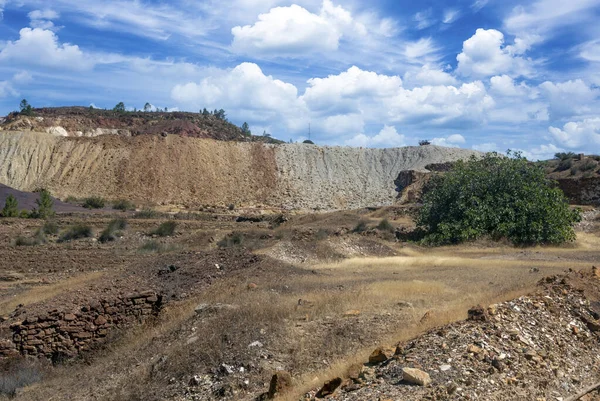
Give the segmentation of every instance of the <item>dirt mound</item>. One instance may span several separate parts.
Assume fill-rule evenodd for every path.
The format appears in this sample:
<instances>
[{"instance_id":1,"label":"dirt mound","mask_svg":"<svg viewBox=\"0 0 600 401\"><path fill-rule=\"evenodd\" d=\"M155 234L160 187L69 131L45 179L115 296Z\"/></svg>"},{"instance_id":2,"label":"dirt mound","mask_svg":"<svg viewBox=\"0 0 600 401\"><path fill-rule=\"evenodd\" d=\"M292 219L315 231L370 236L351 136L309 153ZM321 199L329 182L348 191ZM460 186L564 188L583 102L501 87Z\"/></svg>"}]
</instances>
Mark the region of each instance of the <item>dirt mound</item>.
<instances>
[{"instance_id":1,"label":"dirt mound","mask_svg":"<svg viewBox=\"0 0 600 401\"><path fill-rule=\"evenodd\" d=\"M513 400L568 399L596 382L600 373L599 357L600 315L600 278L590 271L583 273L572 272L564 276L555 276L542 280L538 293L486 308L474 308L468 320L435 329L405 344L400 344L389 355L380 349L373 353L371 363L357 369L330 400L401 399L428 399L433 400L458 399Z\"/></svg>"},{"instance_id":2,"label":"dirt mound","mask_svg":"<svg viewBox=\"0 0 600 401\"><path fill-rule=\"evenodd\" d=\"M0 208L2 208L5 203L7 196L12 195L17 199L19 210L25 210L30 211L37 207L36 201L39 199L39 193L20 191L2 184L0 182ZM86 212L88 209L63 202L53 197L54 203L54 210L59 213Z\"/></svg>"},{"instance_id":3,"label":"dirt mound","mask_svg":"<svg viewBox=\"0 0 600 401\"><path fill-rule=\"evenodd\" d=\"M385 149L372 149L341 147L323 147L301 144L271 144L216 141L179 135L158 136L154 135L141 135L133 137L106 135L93 138L58 137L42 133L26 132L2 132L0 136L0 182L27 192L43 186L60 198L98 196L111 200L126 198L139 203L164 204L189 206L216 205L236 205L280 207L292 209L343 209L394 204L396 194L394 180L400 171L408 169L421 169L428 164L446 162L469 157L478 152L467 150L432 146Z\"/></svg>"}]
</instances>

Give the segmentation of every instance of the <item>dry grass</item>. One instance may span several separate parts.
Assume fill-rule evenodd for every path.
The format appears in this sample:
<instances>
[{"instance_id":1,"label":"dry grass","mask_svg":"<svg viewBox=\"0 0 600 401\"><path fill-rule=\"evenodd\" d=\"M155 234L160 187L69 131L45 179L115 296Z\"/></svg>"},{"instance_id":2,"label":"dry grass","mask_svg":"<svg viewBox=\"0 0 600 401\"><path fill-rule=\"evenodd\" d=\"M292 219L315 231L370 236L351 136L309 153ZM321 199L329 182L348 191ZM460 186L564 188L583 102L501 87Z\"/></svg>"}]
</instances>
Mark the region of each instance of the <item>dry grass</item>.
<instances>
[{"instance_id":1,"label":"dry grass","mask_svg":"<svg viewBox=\"0 0 600 401\"><path fill-rule=\"evenodd\" d=\"M93 272L83 274L58 282L54 284L37 286L22 292L15 296L5 300L0 301L0 315L8 314L14 310L19 304L28 305L45 301L68 291L73 291L89 283L99 279L105 274L102 272Z\"/></svg>"}]
</instances>

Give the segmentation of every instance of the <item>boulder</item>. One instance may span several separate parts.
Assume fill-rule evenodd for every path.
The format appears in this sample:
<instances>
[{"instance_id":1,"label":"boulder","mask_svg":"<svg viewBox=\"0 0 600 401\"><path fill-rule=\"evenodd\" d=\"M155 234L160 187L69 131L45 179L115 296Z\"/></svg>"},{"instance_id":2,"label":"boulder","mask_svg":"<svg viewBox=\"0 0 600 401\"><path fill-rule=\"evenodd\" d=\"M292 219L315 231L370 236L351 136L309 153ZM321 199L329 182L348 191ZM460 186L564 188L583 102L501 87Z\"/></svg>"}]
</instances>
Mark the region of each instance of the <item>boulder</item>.
<instances>
[{"instance_id":1,"label":"boulder","mask_svg":"<svg viewBox=\"0 0 600 401\"><path fill-rule=\"evenodd\" d=\"M429 374L419 369L413 368L402 368L403 377L403 381L408 383L417 385L422 386L426 386L431 383L431 379Z\"/></svg>"},{"instance_id":2,"label":"boulder","mask_svg":"<svg viewBox=\"0 0 600 401\"><path fill-rule=\"evenodd\" d=\"M284 392L291 388L292 384L292 380L291 376L288 372L284 371L279 371L272 376L269 389L267 396L268 399L274 399L276 395L279 395Z\"/></svg>"}]
</instances>

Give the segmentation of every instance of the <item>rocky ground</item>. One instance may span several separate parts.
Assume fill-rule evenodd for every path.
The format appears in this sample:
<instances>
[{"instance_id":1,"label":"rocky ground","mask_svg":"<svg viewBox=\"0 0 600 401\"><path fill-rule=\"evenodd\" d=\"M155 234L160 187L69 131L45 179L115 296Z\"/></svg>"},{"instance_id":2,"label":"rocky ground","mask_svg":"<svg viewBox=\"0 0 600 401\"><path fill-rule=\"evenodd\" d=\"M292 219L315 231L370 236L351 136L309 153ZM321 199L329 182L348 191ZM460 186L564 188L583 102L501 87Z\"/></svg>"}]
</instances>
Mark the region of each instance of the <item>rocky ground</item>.
<instances>
[{"instance_id":1,"label":"rocky ground","mask_svg":"<svg viewBox=\"0 0 600 401\"><path fill-rule=\"evenodd\" d=\"M503 303L469 311L469 320L437 328L408 342L399 344L395 349L376 349L366 365L350 367L347 380L334 379L326 390L314 391L306 395L308 399L322 398L329 392L328 399L342 401L375 400L538 400L572 400L585 389L597 383L600 376L600 301L600 277L596 269L583 272L571 272L566 275L548 277L542 280L536 293ZM592 394L582 400L600 399Z\"/></svg>"}]
</instances>

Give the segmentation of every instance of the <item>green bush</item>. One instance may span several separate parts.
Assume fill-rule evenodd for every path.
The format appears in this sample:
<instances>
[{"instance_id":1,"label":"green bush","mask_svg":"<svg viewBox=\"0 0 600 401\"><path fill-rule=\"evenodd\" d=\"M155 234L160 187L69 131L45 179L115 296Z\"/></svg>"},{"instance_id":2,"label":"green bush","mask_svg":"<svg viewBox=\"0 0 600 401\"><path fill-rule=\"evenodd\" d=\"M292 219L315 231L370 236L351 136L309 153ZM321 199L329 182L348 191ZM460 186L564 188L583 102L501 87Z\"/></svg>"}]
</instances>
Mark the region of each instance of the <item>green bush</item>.
<instances>
[{"instance_id":1,"label":"green bush","mask_svg":"<svg viewBox=\"0 0 600 401\"><path fill-rule=\"evenodd\" d=\"M5 201L5 205L4 207L0 212L0 216L5 217L19 217L18 203L16 198L12 195L8 195Z\"/></svg>"},{"instance_id":2,"label":"green bush","mask_svg":"<svg viewBox=\"0 0 600 401\"><path fill-rule=\"evenodd\" d=\"M596 169L597 165L598 164L594 161L590 159L587 159L586 161L579 166L580 171L584 172L588 171L592 171Z\"/></svg>"},{"instance_id":3,"label":"green bush","mask_svg":"<svg viewBox=\"0 0 600 401\"><path fill-rule=\"evenodd\" d=\"M173 235L178 224L174 221L168 221L163 223L158 227L158 228L151 233L151 234L161 236L159 237L163 237L172 236Z\"/></svg>"},{"instance_id":4,"label":"green bush","mask_svg":"<svg viewBox=\"0 0 600 401\"><path fill-rule=\"evenodd\" d=\"M571 152L558 152L560 153L555 153L554 157L557 159L561 160L565 160L574 158L576 155L575 153Z\"/></svg>"},{"instance_id":5,"label":"green bush","mask_svg":"<svg viewBox=\"0 0 600 401\"><path fill-rule=\"evenodd\" d=\"M352 231L352 232L357 233L361 233L367 230L368 228L368 222L364 220L360 220L357 224Z\"/></svg>"},{"instance_id":6,"label":"green bush","mask_svg":"<svg viewBox=\"0 0 600 401\"><path fill-rule=\"evenodd\" d=\"M140 211L135 213L134 218L145 219L153 219L158 217L159 213L153 209L145 208L144 209Z\"/></svg>"},{"instance_id":7,"label":"green bush","mask_svg":"<svg viewBox=\"0 0 600 401\"><path fill-rule=\"evenodd\" d=\"M55 211L53 210L54 202L51 196L49 191L45 189L39 189L39 197L36 201L37 208L34 209L29 216L32 218L46 219L55 215Z\"/></svg>"},{"instance_id":8,"label":"green bush","mask_svg":"<svg viewBox=\"0 0 600 401\"><path fill-rule=\"evenodd\" d=\"M84 199L82 206L85 208L90 209L101 209L105 207L105 200L101 197L97 197L93 196L95 197L89 197Z\"/></svg>"},{"instance_id":9,"label":"green bush","mask_svg":"<svg viewBox=\"0 0 600 401\"><path fill-rule=\"evenodd\" d=\"M432 177L425 189L422 207L418 213L416 222L418 228L424 231L424 242L433 245L453 244L476 239L488 235L495 239L505 238L516 244L528 244L560 243L575 240L573 225L582 218L579 210L571 210L562 191L554 186L552 182L546 179L543 169L530 163L518 153L508 152L507 158L496 154L488 154L480 159L473 157L467 161L458 161L450 172Z\"/></svg>"},{"instance_id":10,"label":"green bush","mask_svg":"<svg viewBox=\"0 0 600 401\"><path fill-rule=\"evenodd\" d=\"M135 204L127 200L118 200L113 203L113 209L118 210L124 211L135 210Z\"/></svg>"},{"instance_id":11,"label":"green bush","mask_svg":"<svg viewBox=\"0 0 600 401\"><path fill-rule=\"evenodd\" d=\"M571 169L573 165L573 163L572 159L562 159L556 168L556 171L565 171Z\"/></svg>"},{"instance_id":12,"label":"green bush","mask_svg":"<svg viewBox=\"0 0 600 401\"><path fill-rule=\"evenodd\" d=\"M44 233L43 228L39 228L36 232L33 237L26 237L20 236L16 238L15 245L18 246L34 246L43 244L47 242L47 240Z\"/></svg>"},{"instance_id":13,"label":"green bush","mask_svg":"<svg viewBox=\"0 0 600 401\"><path fill-rule=\"evenodd\" d=\"M111 221L106 229L101 232L99 239L100 243L104 243L116 240L120 230L125 230L127 227L127 221L122 218L118 218Z\"/></svg>"},{"instance_id":14,"label":"green bush","mask_svg":"<svg viewBox=\"0 0 600 401\"><path fill-rule=\"evenodd\" d=\"M64 242L84 238L88 238L93 236L93 232L91 227L87 225L83 224L77 224L70 227L64 232L60 235L59 242Z\"/></svg>"},{"instance_id":15,"label":"green bush","mask_svg":"<svg viewBox=\"0 0 600 401\"><path fill-rule=\"evenodd\" d=\"M163 253L172 251L177 250L175 246L167 244L163 244L155 240L151 240L143 244L138 250L138 252L143 254L146 253Z\"/></svg>"},{"instance_id":16,"label":"green bush","mask_svg":"<svg viewBox=\"0 0 600 401\"><path fill-rule=\"evenodd\" d=\"M386 219L382 219L378 225L377 224L377 229L381 231L392 232L396 231L395 230L395 229L391 223Z\"/></svg>"},{"instance_id":17,"label":"green bush","mask_svg":"<svg viewBox=\"0 0 600 401\"><path fill-rule=\"evenodd\" d=\"M43 230L44 234L50 235L54 235L58 233L59 229L59 227L57 223L53 221L49 220L47 220L44 224L41 229Z\"/></svg>"}]
</instances>

